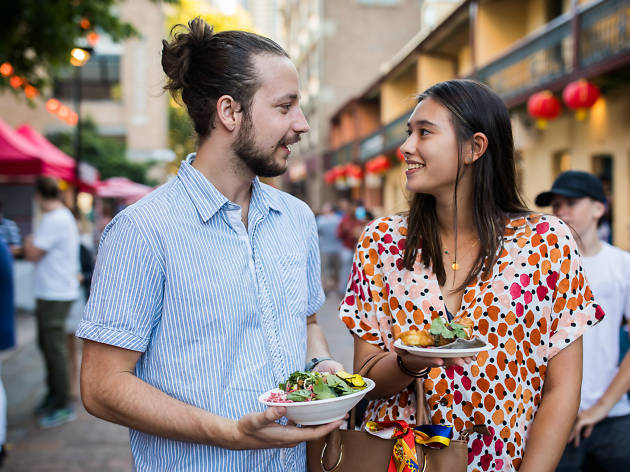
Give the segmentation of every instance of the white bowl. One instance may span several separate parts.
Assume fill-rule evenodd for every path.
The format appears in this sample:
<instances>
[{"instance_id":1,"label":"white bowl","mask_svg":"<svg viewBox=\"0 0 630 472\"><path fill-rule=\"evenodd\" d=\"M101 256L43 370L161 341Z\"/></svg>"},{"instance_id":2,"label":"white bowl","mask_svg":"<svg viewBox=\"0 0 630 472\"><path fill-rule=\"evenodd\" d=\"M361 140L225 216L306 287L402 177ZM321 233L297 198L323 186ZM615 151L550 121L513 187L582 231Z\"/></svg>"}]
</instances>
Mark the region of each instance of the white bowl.
<instances>
[{"instance_id":1,"label":"white bowl","mask_svg":"<svg viewBox=\"0 0 630 472\"><path fill-rule=\"evenodd\" d=\"M408 352L412 355L420 357L439 358L446 358L469 357L475 356L481 352L491 350L493 346L490 344L474 348L454 349L441 348L435 347L425 348L405 345L400 338L394 342L394 346Z\"/></svg>"},{"instance_id":2,"label":"white bowl","mask_svg":"<svg viewBox=\"0 0 630 472\"><path fill-rule=\"evenodd\" d=\"M278 392L283 392L279 389L273 389L262 394L258 397L258 401L263 404L269 406L273 406L286 407L286 417L290 420L297 424L306 425L316 425L328 423L343 418L368 392L374 388L375 384L371 379L363 377L366 383L366 388L351 394L334 398L304 402L295 402L289 403L264 401L271 393Z\"/></svg>"}]
</instances>

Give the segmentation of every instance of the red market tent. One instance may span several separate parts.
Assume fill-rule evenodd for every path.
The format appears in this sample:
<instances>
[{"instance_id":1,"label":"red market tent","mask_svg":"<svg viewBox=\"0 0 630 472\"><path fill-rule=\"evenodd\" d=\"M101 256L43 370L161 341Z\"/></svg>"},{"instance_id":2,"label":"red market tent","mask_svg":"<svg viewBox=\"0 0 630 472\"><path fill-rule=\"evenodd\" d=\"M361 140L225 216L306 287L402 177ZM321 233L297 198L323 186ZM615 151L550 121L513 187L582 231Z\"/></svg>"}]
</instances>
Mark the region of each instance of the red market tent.
<instances>
[{"instance_id":1,"label":"red market tent","mask_svg":"<svg viewBox=\"0 0 630 472\"><path fill-rule=\"evenodd\" d=\"M41 157L42 161L41 174L50 176L65 180L74 183L76 182L76 161L58 148L30 126L26 124L21 126L17 129L17 133L22 136L41 151ZM95 192L98 185L98 172L92 167L87 164L82 162L80 165L81 171L81 179L79 187L81 191Z\"/></svg>"},{"instance_id":2,"label":"red market tent","mask_svg":"<svg viewBox=\"0 0 630 472\"><path fill-rule=\"evenodd\" d=\"M100 183L97 189L96 195L103 198L110 198L123 200L127 203L131 203L136 201L143 197L152 191L153 187L134 182L124 177L112 177Z\"/></svg>"},{"instance_id":3,"label":"red market tent","mask_svg":"<svg viewBox=\"0 0 630 472\"><path fill-rule=\"evenodd\" d=\"M12 176L19 175L40 175L41 159L42 152L33 144L0 119L0 175L8 175Z\"/></svg>"}]
</instances>

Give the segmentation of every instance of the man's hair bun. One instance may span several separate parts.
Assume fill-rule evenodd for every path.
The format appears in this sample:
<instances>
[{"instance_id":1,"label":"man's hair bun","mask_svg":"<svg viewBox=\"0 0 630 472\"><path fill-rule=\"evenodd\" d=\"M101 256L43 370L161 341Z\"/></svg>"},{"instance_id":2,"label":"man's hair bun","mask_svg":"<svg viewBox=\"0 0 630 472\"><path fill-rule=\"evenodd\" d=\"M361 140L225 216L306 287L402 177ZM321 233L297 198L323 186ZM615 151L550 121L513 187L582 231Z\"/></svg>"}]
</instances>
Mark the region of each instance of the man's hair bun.
<instances>
[{"instance_id":1,"label":"man's hair bun","mask_svg":"<svg viewBox=\"0 0 630 472\"><path fill-rule=\"evenodd\" d=\"M167 82L163 89L173 92L179 92L185 87L190 85L187 80L186 77L189 70L192 56L194 56L196 51L203 50L211 40L214 34L213 27L199 17L197 17L188 22L188 26L181 24L175 25L171 30L172 41L163 40L162 58L161 63L164 71L168 78Z\"/></svg>"}]
</instances>

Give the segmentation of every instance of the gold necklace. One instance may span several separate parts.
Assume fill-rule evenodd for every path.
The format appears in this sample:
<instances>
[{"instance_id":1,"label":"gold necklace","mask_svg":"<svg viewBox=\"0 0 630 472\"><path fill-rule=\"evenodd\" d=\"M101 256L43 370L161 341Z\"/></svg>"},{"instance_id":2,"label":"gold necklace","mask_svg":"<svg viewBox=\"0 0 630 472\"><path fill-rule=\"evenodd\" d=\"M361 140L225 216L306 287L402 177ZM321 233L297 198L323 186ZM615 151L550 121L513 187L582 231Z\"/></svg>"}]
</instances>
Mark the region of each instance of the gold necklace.
<instances>
[{"instance_id":1,"label":"gold necklace","mask_svg":"<svg viewBox=\"0 0 630 472\"><path fill-rule=\"evenodd\" d=\"M455 256L456 257L452 258L448 250L445 250L444 253L448 257L451 262L451 267L453 271L455 271L459 270L460 266L458 262L457 261L457 255L455 251ZM478 241L477 239L470 247L473 248L477 245Z\"/></svg>"}]
</instances>

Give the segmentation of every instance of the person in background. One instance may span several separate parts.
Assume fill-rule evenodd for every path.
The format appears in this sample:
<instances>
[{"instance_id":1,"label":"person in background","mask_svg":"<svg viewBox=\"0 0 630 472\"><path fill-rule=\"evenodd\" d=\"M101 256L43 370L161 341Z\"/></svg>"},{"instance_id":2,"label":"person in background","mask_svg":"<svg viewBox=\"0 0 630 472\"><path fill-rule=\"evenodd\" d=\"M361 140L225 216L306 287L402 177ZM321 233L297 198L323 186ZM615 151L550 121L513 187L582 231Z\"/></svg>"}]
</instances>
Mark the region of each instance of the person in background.
<instances>
[{"instance_id":1,"label":"person in background","mask_svg":"<svg viewBox=\"0 0 630 472\"><path fill-rule=\"evenodd\" d=\"M377 384L368 397L365 421L397 421L416 424L416 392L426 397L432 425L452 426L455 440L468 438L468 471L535 472L554 470L562 454L578 409L582 361L582 333L604 316L585 282L577 247L567 226L557 218L528 211L517 189L511 116L501 98L487 86L470 80L451 80L434 85L422 93L407 123L408 137L400 147L406 162L406 188L412 195L409 213L378 218L366 226L356 250L352 273L340 309L340 317L354 336L355 370L376 354L387 353L365 374ZM404 331L429 329L436 318L470 326L474 336L490 345L490 350L468 358L419 357L394 345ZM416 379L423 379L420 393L413 388Z\"/></svg>"},{"instance_id":2,"label":"person in background","mask_svg":"<svg viewBox=\"0 0 630 472\"><path fill-rule=\"evenodd\" d=\"M70 403L69 390L68 355L66 345L65 324L72 302L79 297L79 233L74 217L69 209L62 203L60 190L55 180L48 177L39 177L35 183L35 199L43 214L33 236L24 239L24 256L26 260L34 262L34 289L36 300L36 310L38 342L45 361L48 392L37 409L37 413L41 413L40 426L44 428L54 427L74 420L76 416Z\"/></svg>"},{"instance_id":3,"label":"person in background","mask_svg":"<svg viewBox=\"0 0 630 472\"><path fill-rule=\"evenodd\" d=\"M322 207L321 212L316 218L318 232L323 284L325 291L336 288L338 284L341 247L341 243L337 235L337 228L341 218L334 210L330 203L325 203Z\"/></svg>"},{"instance_id":4,"label":"person in background","mask_svg":"<svg viewBox=\"0 0 630 472\"><path fill-rule=\"evenodd\" d=\"M15 347L15 311L14 304L13 259L10 251L3 238L0 238L0 351ZM1 468L6 456L6 447L5 449L7 426L7 404L6 393L2 382L1 373L1 360L0 362L0 466Z\"/></svg>"},{"instance_id":5,"label":"person in background","mask_svg":"<svg viewBox=\"0 0 630 472\"><path fill-rule=\"evenodd\" d=\"M22 253L22 243L18 226L14 221L4 217L3 202L0 200L0 238L8 247L14 258L19 257Z\"/></svg>"},{"instance_id":6,"label":"person in background","mask_svg":"<svg viewBox=\"0 0 630 472\"><path fill-rule=\"evenodd\" d=\"M338 287L339 295L344 295L352 267L352 261L355 249L360 235L367 221L366 219L367 215L365 207L357 202L349 201L346 212L341 219L337 228L337 236L341 242L341 258Z\"/></svg>"},{"instance_id":7,"label":"person in background","mask_svg":"<svg viewBox=\"0 0 630 472\"><path fill-rule=\"evenodd\" d=\"M551 205L552 213L569 225L577 242L588 282L598 303L607 315L597 326L585 331L583 338L583 371L579 412L567 446L557 469L558 472L567 472L592 470L625 471L630 463L630 449L622 438L627 438L630 433L630 401L626 395L630 387L630 354L626 353L622 362L618 365L620 347L618 334L625 314L626 320L630 317L630 254L598 239L598 222L606 210L606 196L600 180L594 175L580 171L568 171L559 175L550 190L537 195L536 204L542 207Z\"/></svg>"},{"instance_id":8,"label":"person in background","mask_svg":"<svg viewBox=\"0 0 630 472\"><path fill-rule=\"evenodd\" d=\"M168 78L166 88L184 101L198 137L198 149L181 163L177 177L116 215L104 232L97 258L91 294L76 336L84 339L80 394L87 410L94 415L129 427L134 467L136 471L231 471L297 472L306 470L305 441L321 437L342 425L340 420L314 427L287 425L284 408L263 408L257 397L286 380L295 370L337 371L343 366L331 359L316 313L324 302L316 224L313 213L303 201L260 182L259 177L277 177L286 171L293 146L309 128L300 106L297 70L284 50L270 39L244 31L213 32L213 28L199 17L173 30L171 41L163 41L162 66Z\"/></svg>"}]
</instances>

